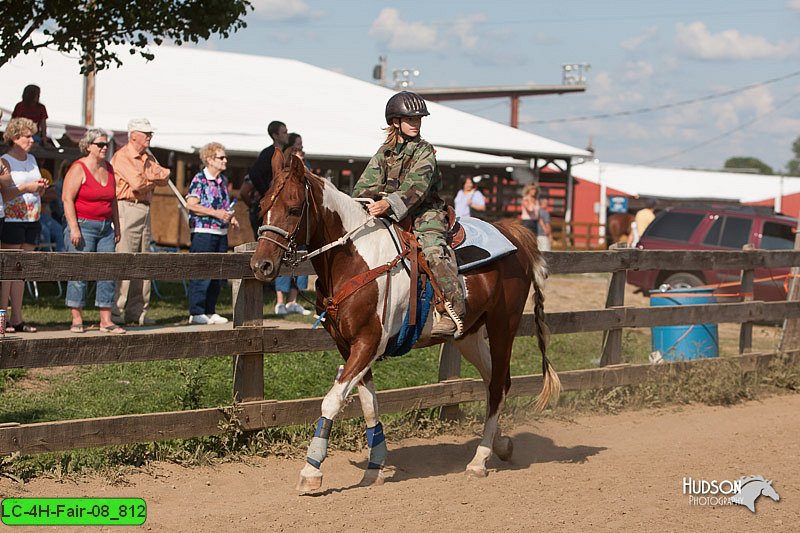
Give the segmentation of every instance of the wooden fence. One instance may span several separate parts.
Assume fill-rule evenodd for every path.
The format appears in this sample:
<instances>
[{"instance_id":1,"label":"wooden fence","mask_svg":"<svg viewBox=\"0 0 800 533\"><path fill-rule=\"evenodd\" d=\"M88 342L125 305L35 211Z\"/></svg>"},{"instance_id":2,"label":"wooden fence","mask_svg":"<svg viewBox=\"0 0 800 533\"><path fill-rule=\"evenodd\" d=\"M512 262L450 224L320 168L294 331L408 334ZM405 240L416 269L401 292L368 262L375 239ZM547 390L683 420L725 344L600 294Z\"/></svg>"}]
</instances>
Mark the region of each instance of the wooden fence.
<instances>
[{"instance_id":1,"label":"wooden fence","mask_svg":"<svg viewBox=\"0 0 800 533\"><path fill-rule=\"evenodd\" d=\"M29 424L6 423L0 426L0 453L30 453L220 434L220 425L234 408L244 430L312 422L319 416L320 398L284 401L264 400L264 353L335 350L333 341L324 330L264 327L263 321L263 286L253 278L249 265L250 253L245 245L232 254L97 254L90 257L77 253L50 253L0 252L0 280L52 281L118 279L147 279L170 280L220 278L234 280L234 328L229 330L132 333L122 336L46 338L6 338L0 342L0 369L119 363L228 355L234 355L234 395L242 402L231 408L214 408ZM624 307L624 289L626 270L668 269L675 271L726 269L742 270L743 292L751 292L754 268L780 268L800 266L800 251L686 252L623 250L598 252L554 252L545 254L552 274L599 272L612 273L605 309L547 314L547 320L553 334L605 331L600 368L559 373L565 390L593 389L641 383L654 373L670 372L697 365L720 365L720 359L658 365L621 365L622 329L711 322L742 322L738 362L746 372L767 363L775 354L750 354L752 322L800 318L798 302L748 302L648 308ZM455 404L486 398L481 381L459 378L461 357L445 344L437 384L378 392L382 413ZM512 395L535 395L541 389L541 375L513 377ZM534 325L531 315L525 315L518 335L532 335ZM358 402L351 402L342 415L359 416Z\"/></svg>"}]
</instances>

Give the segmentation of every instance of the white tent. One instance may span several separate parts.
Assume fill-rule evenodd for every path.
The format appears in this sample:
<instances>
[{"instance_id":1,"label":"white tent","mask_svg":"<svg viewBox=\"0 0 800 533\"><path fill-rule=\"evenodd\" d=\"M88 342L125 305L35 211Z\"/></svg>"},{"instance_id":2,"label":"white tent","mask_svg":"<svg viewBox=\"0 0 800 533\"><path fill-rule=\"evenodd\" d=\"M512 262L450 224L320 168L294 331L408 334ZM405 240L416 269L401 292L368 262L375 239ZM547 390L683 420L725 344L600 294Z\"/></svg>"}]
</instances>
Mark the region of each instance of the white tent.
<instances>
[{"instance_id":1,"label":"white tent","mask_svg":"<svg viewBox=\"0 0 800 533\"><path fill-rule=\"evenodd\" d=\"M280 120L302 135L309 158L365 159L371 157L381 142L385 101L393 94L392 90L294 60L220 52L198 48L162 46L154 50L155 58L151 63L120 49L125 66L100 72L96 77L95 125L109 129L125 130L129 118L148 117L158 131L152 145L189 153L211 140L222 142L231 151L255 154L269 143L265 128L271 120ZM431 115L424 123L423 136L437 147L437 154L442 163L450 163L523 166L527 162L485 153L564 157L588 155L585 151L435 103L428 103ZM0 105L8 110L19 99L24 86L32 82L42 87L42 102L47 106L51 123L81 125L82 121L83 78L78 74L78 59L48 49L16 58L0 69Z\"/></svg>"},{"instance_id":2,"label":"white tent","mask_svg":"<svg viewBox=\"0 0 800 533\"><path fill-rule=\"evenodd\" d=\"M754 203L800 193L800 178L751 174L662 168L599 162L594 161L574 166L573 173L576 177L636 196L644 196L668 198L699 198L731 200L747 203Z\"/></svg>"}]
</instances>

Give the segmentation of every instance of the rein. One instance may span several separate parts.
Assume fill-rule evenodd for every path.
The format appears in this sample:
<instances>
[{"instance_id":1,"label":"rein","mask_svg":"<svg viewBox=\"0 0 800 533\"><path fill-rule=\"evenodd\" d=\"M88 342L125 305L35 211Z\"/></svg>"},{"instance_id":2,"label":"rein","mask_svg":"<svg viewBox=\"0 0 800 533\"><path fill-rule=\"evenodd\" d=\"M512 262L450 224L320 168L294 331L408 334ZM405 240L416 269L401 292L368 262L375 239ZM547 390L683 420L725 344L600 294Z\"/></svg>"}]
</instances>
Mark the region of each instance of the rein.
<instances>
[{"instance_id":1,"label":"rein","mask_svg":"<svg viewBox=\"0 0 800 533\"><path fill-rule=\"evenodd\" d=\"M416 318L416 295L417 289L419 244L411 234L408 241L394 242L399 253L390 262L356 275L345 283L333 297L323 297L324 310L320 316L320 321L327 313L332 319L334 328L338 330L336 323L339 305L362 288L386 274L387 278L387 285L383 303L382 322L385 322L391 279L391 271L406 258L410 258L412 267L409 273L412 281L410 325L414 325ZM363 222L337 239L301 257L298 253L297 236L304 217L307 217L306 226L307 230L306 245L310 242L309 198L310 184L306 176L304 182L304 202L301 215L294 229L291 233L279 227L268 224L260 226L257 231L259 240L266 240L273 243L285 252L282 261L287 262L293 271L302 262L322 254L351 240L353 236L377 218L370 216ZM280 194L286 182L284 181L271 198L273 204ZM286 240L284 244L270 237L267 233L274 233ZM432 275L425 270L433 282Z\"/></svg>"}]
</instances>

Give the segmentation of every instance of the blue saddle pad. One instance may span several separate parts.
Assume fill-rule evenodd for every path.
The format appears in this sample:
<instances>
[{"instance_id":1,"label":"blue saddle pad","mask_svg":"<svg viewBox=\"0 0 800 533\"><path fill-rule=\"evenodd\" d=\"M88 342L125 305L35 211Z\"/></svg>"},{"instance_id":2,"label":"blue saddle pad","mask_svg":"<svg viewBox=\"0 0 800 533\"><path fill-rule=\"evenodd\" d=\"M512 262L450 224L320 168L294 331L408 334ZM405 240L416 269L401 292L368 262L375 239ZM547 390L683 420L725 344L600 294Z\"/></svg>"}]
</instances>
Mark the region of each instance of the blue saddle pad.
<instances>
[{"instance_id":1,"label":"blue saddle pad","mask_svg":"<svg viewBox=\"0 0 800 533\"><path fill-rule=\"evenodd\" d=\"M404 355L411 350L418 340L424 328L428 318L434 293L431 283L428 281L423 291L420 281L418 284L416 324L413 326L409 325L410 313L410 305L407 311L402 325L397 335L389 340L385 351L382 357L391 357Z\"/></svg>"},{"instance_id":2,"label":"blue saddle pad","mask_svg":"<svg viewBox=\"0 0 800 533\"><path fill-rule=\"evenodd\" d=\"M470 217L458 218L465 231L465 241L455 249L459 272L464 272L486 264L510 254L517 250L516 246L509 241L494 225L479 219Z\"/></svg>"}]
</instances>

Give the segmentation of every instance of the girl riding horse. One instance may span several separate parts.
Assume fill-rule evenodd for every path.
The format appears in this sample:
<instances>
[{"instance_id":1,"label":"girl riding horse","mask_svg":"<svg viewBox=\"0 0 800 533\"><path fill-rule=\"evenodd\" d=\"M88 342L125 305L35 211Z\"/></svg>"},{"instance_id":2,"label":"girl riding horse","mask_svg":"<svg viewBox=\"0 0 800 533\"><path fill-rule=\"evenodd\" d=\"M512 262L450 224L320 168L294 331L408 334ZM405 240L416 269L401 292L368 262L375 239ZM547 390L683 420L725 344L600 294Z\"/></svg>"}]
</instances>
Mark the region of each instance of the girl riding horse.
<instances>
[{"instance_id":1,"label":"girl riding horse","mask_svg":"<svg viewBox=\"0 0 800 533\"><path fill-rule=\"evenodd\" d=\"M370 161L354 188L353 196L376 200L368 208L369 214L377 217L386 216L398 223L408 218L425 258L445 298L444 307L447 311L433 327L432 337L448 337L463 332L463 318L466 313L465 301L458 279L458 270L454 252L446 243L447 213L445 204L438 194L442 181L433 146L420 137L422 117L429 115L425 101L416 93L404 91L393 95L386 104L385 117L387 124L385 141Z\"/></svg>"}]
</instances>

